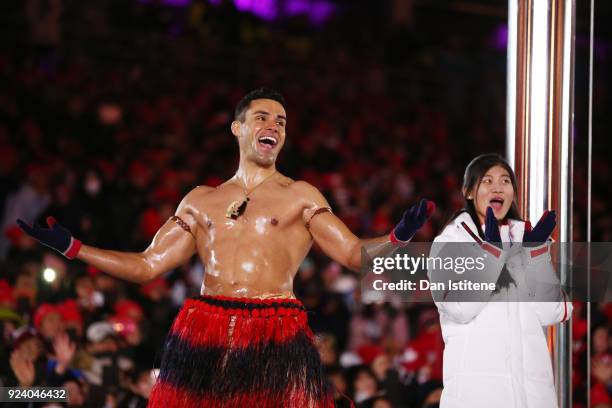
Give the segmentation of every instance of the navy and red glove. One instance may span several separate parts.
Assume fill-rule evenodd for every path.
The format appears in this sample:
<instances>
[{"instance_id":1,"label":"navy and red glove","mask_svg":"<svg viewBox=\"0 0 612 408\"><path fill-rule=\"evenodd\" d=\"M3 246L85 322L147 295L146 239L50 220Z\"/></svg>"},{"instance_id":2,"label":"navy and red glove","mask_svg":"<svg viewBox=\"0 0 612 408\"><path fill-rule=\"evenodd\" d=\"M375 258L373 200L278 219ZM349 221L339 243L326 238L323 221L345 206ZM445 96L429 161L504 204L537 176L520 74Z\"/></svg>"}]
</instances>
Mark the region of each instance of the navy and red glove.
<instances>
[{"instance_id":1,"label":"navy and red glove","mask_svg":"<svg viewBox=\"0 0 612 408\"><path fill-rule=\"evenodd\" d=\"M546 242L551 235L556 225L556 213L554 210L550 211L546 210L543 214L535 227L532 228L530 221L525 221L525 229L523 237L523 245L532 247L540 245Z\"/></svg>"},{"instance_id":2,"label":"navy and red glove","mask_svg":"<svg viewBox=\"0 0 612 408\"><path fill-rule=\"evenodd\" d=\"M80 240L74 238L68 230L56 222L56 220L52 217L48 217L46 220L49 228L43 228L35 223L32 227L19 218L16 222L23 231L41 243L59 252L69 259L73 259L78 253L82 244Z\"/></svg>"},{"instance_id":3,"label":"navy and red glove","mask_svg":"<svg viewBox=\"0 0 612 408\"><path fill-rule=\"evenodd\" d=\"M493 244L499 248L502 248L501 238L498 220L497 220L491 207L487 207L485 221L485 229L484 233L485 241Z\"/></svg>"},{"instance_id":4,"label":"navy and red glove","mask_svg":"<svg viewBox=\"0 0 612 408\"><path fill-rule=\"evenodd\" d=\"M401 220L390 234L390 240L394 243L407 243L424 224L434 211L436 207L435 202L422 199L418 205L415 205L406 211L404 213Z\"/></svg>"},{"instance_id":5,"label":"navy and red glove","mask_svg":"<svg viewBox=\"0 0 612 408\"><path fill-rule=\"evenodd\" d=\"M488 207L486 211L485 222L484 241L474 232L470 228L465 222L461 222L461 224L465 230L481 248L499 259L503 256L503 246L501 241L501 237L498 220L496 219L492 208Z\"/></svg>"}]
</instances>

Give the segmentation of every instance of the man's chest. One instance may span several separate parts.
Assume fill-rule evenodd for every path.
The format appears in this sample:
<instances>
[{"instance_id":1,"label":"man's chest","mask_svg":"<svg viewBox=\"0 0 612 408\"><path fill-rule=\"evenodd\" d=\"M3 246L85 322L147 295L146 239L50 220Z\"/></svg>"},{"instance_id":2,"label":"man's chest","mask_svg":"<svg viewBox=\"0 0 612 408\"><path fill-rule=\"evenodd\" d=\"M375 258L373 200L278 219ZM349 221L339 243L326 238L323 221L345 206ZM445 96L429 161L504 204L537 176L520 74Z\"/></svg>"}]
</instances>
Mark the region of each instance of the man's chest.
<instances>
[{"instance_id":1,"label":"man's chest","mask_svg":"<svg viewBox=\"0 0 612 408\"><path fill-rule=\"evenodd\" d=\"M302 217L303 205L291 195L275 189L267 189L263 191L249 194L233 189L226 189L209 193L206 200L197 207L198 222L204 230L219 229L230 232L238 230L246 232L250 230L259 233L284 229L303 224Z\"/></svg>"}]
</instances>

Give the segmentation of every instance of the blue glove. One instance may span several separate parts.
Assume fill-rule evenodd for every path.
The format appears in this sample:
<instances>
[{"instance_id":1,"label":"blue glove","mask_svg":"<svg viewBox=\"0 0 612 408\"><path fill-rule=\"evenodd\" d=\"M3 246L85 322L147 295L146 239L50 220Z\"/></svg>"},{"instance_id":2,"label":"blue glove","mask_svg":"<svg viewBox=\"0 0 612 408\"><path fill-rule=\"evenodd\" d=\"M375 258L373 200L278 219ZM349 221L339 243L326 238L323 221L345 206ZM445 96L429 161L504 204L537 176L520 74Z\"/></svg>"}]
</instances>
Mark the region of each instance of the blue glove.
<instances>
[{"instance_id":1,"label":"blue glove","mask_svg":"<svg viewBox=\"0 0 612 408\"><path fill-rule=\"evenodd\" d=\"M475 233L470 228L465 222L461 222L461 224L466 231L481 248L499 259L504 254L503 249L498 221L495 217L492 207L488 207L486 211L485 222L484 241Z\"/></svg>"},{"instance_id":2,"label":"blue glove","mask_svg":"<svg viewBox=\"0 0 612 408\"><path fill-rule=\"evenodd\" d=\"M418 205L415 205L406 211L404 213L401 220L394 229L390 235L391 242L408 242L414 235L424 224L434 211L436 207L435 202L422 199Z\"/></svg>"},{"instance_id":3,"label":"blue glove","mask_svg":"<svg viewBox=\"0 0 612 408\"><path fill-rule=\"evenodd\" d=\"M503 248L502 247L500 232L498 221L495 216L492 207L487 207L486 215L485 220L485 232L484 230L485 241L486 241L495 245L499 248Z\"/></svg>"},{"instance_id":4,"label":"blue glove","mask_svg":"<svg viewBox=\"0 0 612 408\"><path fill-rule=\"evenodd\" d=\"M536 225L533 229L529 221L525 221L525 231L523 237L523 242L525 246L537 246L546 242L551 235L556 225L556 213L553 209L552 211L545 211Z\"/></svg>"},{"instance_id":5,"label":"blue glove","mask_svg":"<svg viewBox=\"0 0 612 408\"><path fill-rule=\"evenodd\" d=\"M52 217L48 217L46 220L49 228L43 228L38 225L30 226L19 218L17 221L18 226L26 233L41 243L59 252L69 259L73 259L78 253L82 244L80 240L74 238L68 230L56 222L56 220Z\"/></svg>"}]
</instances>

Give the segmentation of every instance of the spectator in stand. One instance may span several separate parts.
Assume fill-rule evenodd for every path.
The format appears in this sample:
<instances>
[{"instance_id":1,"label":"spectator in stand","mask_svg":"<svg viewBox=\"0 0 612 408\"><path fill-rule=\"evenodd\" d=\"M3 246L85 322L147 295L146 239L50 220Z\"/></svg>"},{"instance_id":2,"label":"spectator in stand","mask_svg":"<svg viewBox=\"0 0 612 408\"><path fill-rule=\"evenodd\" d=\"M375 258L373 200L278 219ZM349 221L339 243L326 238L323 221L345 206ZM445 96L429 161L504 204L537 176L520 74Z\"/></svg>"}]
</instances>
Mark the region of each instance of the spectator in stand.
<instances>
[{"instance_id":1,"label":"spectator in stand","mask_svg":"<svg viewBox=\"0 0 612 408\"><path fill-rule=\"evenodd\" d=\"M592 342L592 355L591 359L592 375L592 383L590 392L592 400L592 405L595 407L612 405L612 400L610 396L612 392L612 350L610 334L610 325L607 321L594 325L591 336Z\"/></svg>"}]
</instances>

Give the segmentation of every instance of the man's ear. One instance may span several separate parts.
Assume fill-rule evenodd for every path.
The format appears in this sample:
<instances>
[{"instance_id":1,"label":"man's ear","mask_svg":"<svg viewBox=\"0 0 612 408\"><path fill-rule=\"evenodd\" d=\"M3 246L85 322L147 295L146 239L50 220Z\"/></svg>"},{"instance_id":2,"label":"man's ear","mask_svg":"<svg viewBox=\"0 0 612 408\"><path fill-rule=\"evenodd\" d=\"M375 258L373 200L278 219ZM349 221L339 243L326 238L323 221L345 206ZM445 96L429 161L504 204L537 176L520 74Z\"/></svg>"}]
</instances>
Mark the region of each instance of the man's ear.
<instances>
[{"instance_id":1,"label":"man's ear","mask_svg":"<svg viewBox=\"0 0 612 408\"><path fill-rule=\"evenodd\" d=\"M240 130L242 123L239 121L233 121L231 124L231 130L233 135L237 137L241 136L240 135Z\"/></svg>"}]
</instances>

